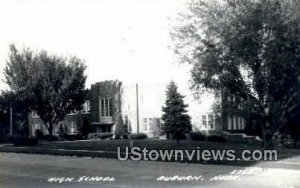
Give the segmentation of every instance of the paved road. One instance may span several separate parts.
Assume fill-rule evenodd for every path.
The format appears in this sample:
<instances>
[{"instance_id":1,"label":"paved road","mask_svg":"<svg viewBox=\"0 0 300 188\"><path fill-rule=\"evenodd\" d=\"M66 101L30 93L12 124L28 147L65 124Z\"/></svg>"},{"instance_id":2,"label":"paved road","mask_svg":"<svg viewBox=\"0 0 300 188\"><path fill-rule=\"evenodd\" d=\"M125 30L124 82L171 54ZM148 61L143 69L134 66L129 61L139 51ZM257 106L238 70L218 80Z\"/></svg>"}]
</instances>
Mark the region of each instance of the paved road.
<instances>
[{"instance_id":1,"label":"paved road","mask_svg":"<svg viewBox=\"0 0 300 188\"><path fill-rule=\"evenodd\" d=\"M300 157L277 162L260 163L247 169L239 167L216 165L206 165L179 163L147 162L145 161L119 161L115 159L94 158L84 157L73 157L42 155L0 153L0 188L7 188L15 187L26 188L49 187L70 187L74 188L89 187L236 187L241 188L252 187L276 187L293 188L300 187ZM169 177L173 177L176 181L156 181L161 176ZM183 179L180 182L177 176L192 176L193 180ZM107 177L105 182L99 177ZM57 180L57 182L48 182L51 180ZM49 179L53 177L62 179ZM64 180L61 178L71 178Z\"/></svg>"}]
</instances>

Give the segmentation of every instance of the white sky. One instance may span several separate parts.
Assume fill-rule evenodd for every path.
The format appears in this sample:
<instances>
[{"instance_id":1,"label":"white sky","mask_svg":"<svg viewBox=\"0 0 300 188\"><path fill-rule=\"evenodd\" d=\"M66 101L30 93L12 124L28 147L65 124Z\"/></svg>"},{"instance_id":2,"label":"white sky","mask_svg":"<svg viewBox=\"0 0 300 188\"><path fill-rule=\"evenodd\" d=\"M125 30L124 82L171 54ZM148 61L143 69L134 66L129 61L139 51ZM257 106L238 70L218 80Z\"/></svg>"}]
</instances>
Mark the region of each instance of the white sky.
<instances>
[{"instance_id":1,"label":"white sky","mask_svg":"<svg viewBox=\"0 0 300 188\"><path fill-rule=\"evenodd\" d=\"M42 0L2 0L0 6L0 89L5 89L4 79L2 71L8 56L8 45L14 42L20 50L23 46L29 47L34 50L44 49L50 52L63 55L74 55L86 61L88 78L86 86L98 81L118 79L126 83L155 84L155 83L166 84L172 79L178 83L180 89L184 95L190 96L190 92L188 89L188 81L190 77L187 65L180 65L175 58L173 51L169 48L172 42L169 35L172 21L168 18L175 19L177 13L185 7L184 4L187 0ZM208 104L204 104L203 108L207 108Z\"/></svg>"}]
</instances>

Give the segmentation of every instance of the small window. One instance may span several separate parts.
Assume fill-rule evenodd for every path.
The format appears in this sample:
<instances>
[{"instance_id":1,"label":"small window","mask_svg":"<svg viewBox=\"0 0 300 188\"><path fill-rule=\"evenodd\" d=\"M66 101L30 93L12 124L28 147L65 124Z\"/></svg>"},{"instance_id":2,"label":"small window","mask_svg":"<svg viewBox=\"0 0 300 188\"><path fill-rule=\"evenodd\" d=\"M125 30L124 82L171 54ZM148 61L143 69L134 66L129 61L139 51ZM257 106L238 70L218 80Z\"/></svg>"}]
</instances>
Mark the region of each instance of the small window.
<instances>
[{"instance_id":1,"label":"small window","mask_svg":"<svg viewBox=\"0 0 300 188\"><path fill-rule=\"evenodd\" d=\"M39 117L36 111L32 111L32 117L34 118L38 118Z\"/></svg>"},{"instance_id":2,"label":"small window","mask_svg":"<svg viewBox=\"0 0 300 188\"><path fill-rule=\"evenodd\" d=\"M228 118L228 130L232 130L232 119L229 115Z\"/></svg>"},{"instance_id":3,"label":"small window","mask_svg":"<svg viewBox=\"0 0 300 188\"><path fill-rule=\"evenodd\" d=\"M40 129L40 125L37 123L34 124L34 129L37 130L35 129Z\"/></svg>"},{"instance_id":4,"label":"small window","mask_svg":"<svg viewBox=\"0 0 300 188\"><path fill-rule=\"evenodd\" d=\"M83 108L81 112L84 113L90 113L90 101L88 100L87 99L83 105Z\"/></svg>"},{"instance_id":5,"label":"small window","mask_svg":"<svg viewBox=\"0 0 300 188\"><path fill-rule=\"evenodd\" d=\"M244 106L244 99L242 98L240 98L239 106L241 110Z\"/></svg>"},{"instance_id":6,"label":"small window","mask_svg":"<svg viewBox=\"0 0 300 188\"><path fill-rule=\"evenodd\" d=\"M241 119L242 123L241 121L242 126L242 130L246 129L245 128L245 120L246 119L242 118Z\"/></svg>"},{"instance_id":7,"label":"small window","mask_svg":"<svg viewBox=\"0 0 300 188\"><path fill-rule=\"evenodd\" d=\"M114 110L113 104L113 100L111 99L109 99L109 112L108 116L113 116L113 108Z\"/></svg>"},{"instance_id":8,"label":"small window","mask_svg":"<svg viewBox=\"0 0 300 188\"><path fill-rule=\"evenodd\" d=\"M34 123L36 124L33 124L32 131L32 135L35 136L36 136L36 131L41 129L39 124L38 123Z\"/></svg>"},{"instance_id":9,"label":"small window","mask_svg":"<svg viewBox=\"0 0 300 188\"><path fill-rule=\"evenodd\" d=\"M143 120L144 130L147 131L148 129L148 118L143 118Z\"/></svg>"},{"instance_id":10,"label":"small window","mask_svg":"<svg viewBox=\"0 0 300 188\"><path fill-rule=\"evenodd\" d=\"M113 100L111 99L101 99L100 101L101 105L100 103L101 110L100 108L101 112L101 115L102 117L113 116Z\"/></svg>"},{"instance_id":11,"label":"small window","mask_svg":"<svg viewBox=\"0 0 300 188\"><path fill-rule=\"evenodd\" d=\"M206 121L202 121L202 126L203 124L204 129L207 129L207 122Z\"/></svg>"},{"instance_id":12,"label":"small window","mask_svg":"<svg viewBox=\"0 0 300 188\"><path fill-rule=\"evenodd\" d=\"M233 116L233 130L236 130L237 129L236 120L237 119L236 116Z\"/></svg>"},{"instance_id":13,"label":"small window","mask_svg":"<svg viewBox=\"0 0 300 188\"><path fill-rule=\"evenodd\" d=\"M67 115L74 115L78 114L78 111L77 110L73 110Z\"/></svg>"},{"instance_id":14,"label":"small window","mask_svg":"<svg viewBox=\"0 0 300 188\"><path fill-rule=\"evenodd\" d=\"M227 96L227 102L231 103L229 102L231 102L231 97L229 96Z\"/></svg>"},{"instance_id":15,"label":"small window","mask_svg":"<svg viewBox=\"0 0 300 188\"><path fill-rule=\"evenodd\" d=\"M77 134L78 132L77 133L77 128L76 121L71 121L69 122L68 133L71 134Z\"/></svg>"},{"instance_id":16,"label":"small window","mask_svg":"<svg viewBox=\"0 0 300 188\"><path fill-rule=\"evenodd\" d=\"M208 121L208 128L211 129L213 128L213 122L212 121Z\"/></svg>"}]
</instances>

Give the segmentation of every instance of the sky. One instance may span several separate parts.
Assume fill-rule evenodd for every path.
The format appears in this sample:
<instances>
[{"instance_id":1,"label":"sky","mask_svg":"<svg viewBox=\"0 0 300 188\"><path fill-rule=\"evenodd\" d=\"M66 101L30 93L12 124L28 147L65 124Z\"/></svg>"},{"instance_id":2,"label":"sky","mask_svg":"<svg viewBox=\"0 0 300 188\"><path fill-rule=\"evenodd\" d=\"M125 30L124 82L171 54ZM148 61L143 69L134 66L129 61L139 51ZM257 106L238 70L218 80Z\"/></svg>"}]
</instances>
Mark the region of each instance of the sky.
<instances>
[{"instance_id":1,"label":"sky","mask_svg":"<svg viewBox=\"0 0 300 188\"><path fill-rule=\"evenodd\" d=\"M178 85L181 92L187 96L187 100L194 101L189 89L189 81L190 77L188 65L180 64L171 47L172 43L169 33L174 20L179 12L184 10L185 6L186 0L45 0L41 1L37 0L0 0L0 89L8 89L3 81L4 77L2 72L8 55L9 44L15 43L18 48L28 47L34 50L39 50L44 49L51 53L67 56L74 55L84 60L87 66L87 88L94 82L109 80L120 80L125 83L131 84L138 83L142 85L152 84L157 84L165 87L170 80L174 80ZM208 109L212 100L203 100L201 106L204 110Z\"/></svg>"}]
</instances>

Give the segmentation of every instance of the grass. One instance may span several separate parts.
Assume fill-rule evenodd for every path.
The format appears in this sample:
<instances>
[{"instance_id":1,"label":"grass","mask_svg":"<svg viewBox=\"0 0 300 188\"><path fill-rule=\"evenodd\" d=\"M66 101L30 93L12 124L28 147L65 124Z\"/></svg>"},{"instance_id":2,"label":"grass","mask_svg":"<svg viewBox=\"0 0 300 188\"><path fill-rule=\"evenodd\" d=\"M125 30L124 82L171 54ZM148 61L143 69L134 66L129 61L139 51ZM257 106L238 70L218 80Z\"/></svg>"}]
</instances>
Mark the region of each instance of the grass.
<instances>
[{"instance_id":1,"label":"grass","mask_svg":"<svg viewBox=\"0 0 300 188\"><path fill-rule=\"evenodd\" d=\"M102 157L117 158L117 149L119 146L124 153L125 147L129 147L131 145L130 140L88 140L86 141L80 141L58 142L46 142L40 143L36 146L28 147L0 147L0 151L12 152L31 153L49 154L58 155L74 155L79 156ZM243 150L254 150L258 149L263 150L258 146L249 146L245 144L233 143L226 142L222 143L216 142L193 141L187 140L182 140L178 146L175 140L165 140L145 139L143 140L133 140L133 146L138 147L142 149L145 147L149 150L189 150L187 151L198 150L202 151L205 150L234 150L237 157L241 158L241 154ZM215 164L221 164L239 166L248 166L252 165L256 163L255 161L228 161L224 160L220 161L198 161L196 160L188 161L185 154L185 160L180 162L202 163ZM300 150L296 150L283 148L278 148L278 158L281 159L288 158L296 155L300 155Z\"/></svg>"},{"instance_id":2,"label":"grass","mask_svg":"<svg viewBox=\"0 0 300 188\"><path fill-rule=\"evenodd\" d=\"M145 147L150 150L160 150L183 149L190 150L199 148L203 150L204 149L243 149L250 147L244 144L232 143L205 142L197 141L184 140L180 142L178 146L175 140L166 140L146 139L141 140L132 140L134 147L139 147L141 148ZM118 146L123 150L130 145L130 140L91 140L89 141L83 141L61 142L55 142L41 143L36 147L58 148L69 149L73 150L80 149L90 150L113 151L117 151ZM258 147L253 146L249 149L257 149Z\"/></svg>"}]
</instances>

